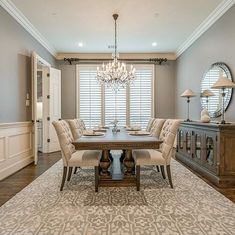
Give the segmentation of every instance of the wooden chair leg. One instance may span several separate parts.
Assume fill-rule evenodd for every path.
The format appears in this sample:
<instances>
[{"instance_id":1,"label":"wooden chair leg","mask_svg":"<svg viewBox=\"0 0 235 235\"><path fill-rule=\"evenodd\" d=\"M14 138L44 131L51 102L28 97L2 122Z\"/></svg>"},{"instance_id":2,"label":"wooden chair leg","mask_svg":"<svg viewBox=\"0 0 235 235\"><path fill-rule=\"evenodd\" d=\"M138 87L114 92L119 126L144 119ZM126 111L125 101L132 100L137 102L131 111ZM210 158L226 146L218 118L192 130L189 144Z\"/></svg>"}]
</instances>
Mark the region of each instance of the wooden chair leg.
<instances>
[{"instance_id":1,"label":"wooden chair leg","mask_svg":"<svg viewBox=\"0 0 235 235\"><path fill-rule=\"evenodd\" d=\"M171 188L173 188L173 185L171 175L170 165L168 165L166 166L168 179L170 184Z\"/></svg>"},{"instance_id":2,"label":"wooden chair leg","mask_svg":"<svg viewBox=\"0 0 235 235\"><path fill-rule=\"evenodd\" d=\"M136 183L137 191L140 191L140 166L138 165L136 165Z\"/></svg>"},{"instance_id":3,"label":"wooden chair leg","mask_svg":"<svg viewBox=\"0 0 235 235\"><path fill-rule=\"evenodd\" d=\"M77 172L78 167L75 167L74 172L75 175Z\"/></svg>"},{"instance_id":4,"label":"wooden chair leg","mask_svg":"<svg viewBox=\"0 0 235 235\"><path fill-rule=\"evenodd\" d=\"M63 170L62 182L61 183L60 191L64 190L63 189L66 178L67 174L67 167L64 167Z\"/></svg>"},{"instance_id":5,"label":"wooden chair leg","mask_svg":"<svg viewBox=\"0 0 235 235\"><path fill-rule=\"evenodd\" d=\"M165 176L164 166L162 164L160 167L163 179L167 178Z\"/></svg>"},{"instance_id":6,"label":"wooden chair leg","mask_svg":"<svg viewBox=\"0 0 235 235\"><path fill-rule=\"evenodd\" d=\"M68 176L67 181L70 181L73 167L69 167Z\"/></svg>"},{"instance_id":7,"label":"wooden chair leg","mask_svg":"<svg viewBox=\"0 0 235 235\"><path fill-rule=\"evenodd\" d=\"M99 166L95 166L95 192L98 192L99 176Z\"/></svg>"},{"instance_id":8,"label":"wooden chair leg","mask_svg":"<svg viewBox=\"0 0 235 235\"><path fill-rule=\"evenodd\" d=\"M160 171L158 164L157 166L156 164L156 168L159 173Z\"/></svg>"}]
</instances>

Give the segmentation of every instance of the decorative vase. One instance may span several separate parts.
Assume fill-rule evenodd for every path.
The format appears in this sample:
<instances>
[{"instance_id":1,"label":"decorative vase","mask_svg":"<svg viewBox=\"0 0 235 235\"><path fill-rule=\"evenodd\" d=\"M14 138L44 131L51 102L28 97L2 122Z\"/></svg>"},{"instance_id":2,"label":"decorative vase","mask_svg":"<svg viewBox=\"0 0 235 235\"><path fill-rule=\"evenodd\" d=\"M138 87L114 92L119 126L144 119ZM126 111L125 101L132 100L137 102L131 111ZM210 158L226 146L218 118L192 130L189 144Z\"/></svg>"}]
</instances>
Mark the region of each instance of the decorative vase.
<instances>
[{"instance_id":1,"label":"decorative vase","mask_svg":"<svg viewBox=\"0 0 235 235\"><path fill-rule=\"evenodd\" d=\"M205 123L209 123L210 122L210 118L209 113L207 109L203 109L201 112L201 122Z\"/></svg>"}]
</instances>

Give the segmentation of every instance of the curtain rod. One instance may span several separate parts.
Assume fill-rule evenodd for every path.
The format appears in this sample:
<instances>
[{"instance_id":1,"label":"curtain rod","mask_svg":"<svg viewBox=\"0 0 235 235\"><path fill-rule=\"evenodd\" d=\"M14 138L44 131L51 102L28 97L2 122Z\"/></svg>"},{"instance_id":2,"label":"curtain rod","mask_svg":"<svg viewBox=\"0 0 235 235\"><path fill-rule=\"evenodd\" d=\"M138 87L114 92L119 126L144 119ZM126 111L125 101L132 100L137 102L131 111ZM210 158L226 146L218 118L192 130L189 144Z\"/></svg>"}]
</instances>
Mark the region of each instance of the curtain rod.
<instances>
[{"instance_id":1,"label":"curtain rod","mask_svg":"<svg viewBox=\"0 0 235 235\"><path fill-rule=\"evenodd\" d=\"M151 58L149 59L119 59L119 61L134 62L135 62L142 63L140 62L155 64L162 65L163 62L167 62L169 60L166 58ZM109 61L112 59L87 59L71 58L64 58L65 63L66 62L69 62L70 65L72 65L72 62L76 62L83 63L94 62Z\"/></svg>"}]
</instances>

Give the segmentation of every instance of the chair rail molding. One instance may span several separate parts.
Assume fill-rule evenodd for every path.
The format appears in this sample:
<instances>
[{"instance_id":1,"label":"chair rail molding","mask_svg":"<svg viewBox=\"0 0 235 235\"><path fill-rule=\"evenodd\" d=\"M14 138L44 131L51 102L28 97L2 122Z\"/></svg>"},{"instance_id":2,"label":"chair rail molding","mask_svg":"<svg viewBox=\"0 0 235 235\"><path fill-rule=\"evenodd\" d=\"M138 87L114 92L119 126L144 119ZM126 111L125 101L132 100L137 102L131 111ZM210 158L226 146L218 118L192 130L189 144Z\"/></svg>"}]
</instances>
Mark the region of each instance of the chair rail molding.
<instances>
[{"instance_id":1,"label":"chair rail molding","mask_svg":"<svg viewBox=\"0 0 235 235\"><path fill-rule=\"evenodd\" d=\"M56 51L53 47L36 28L24 15L10 0L0 0L0 6L2 6L16 21L32 35L39 43L43 46L55 57L56 57Z\"/></svg>"},{"instance_id":2,"label":"chair rail molding","mask_svg":"<svg viewBox=\"0 0 235 235\"><path fill-rule=\"evenodd\" d=\"M1 123L0 126L0 180L5 178L19 170L34 161L33 152L32 137L33 131L33 127L31 122L17 122L13 123Z\"/></svg>"},{"instance_id":3,"label":"chair rail molding","mask_svg":"<svg viewBox=\"0 0 235 235\"><path fill-rule=\"evenodd\" d=\"M178 49L176 52L176 58L177 58L193 44L196 40L212 26L219 18L223 15L234 5L235 1L233 0L223 0L208 17L200 24L186 40Z\"/></svg>"}]
</instances>

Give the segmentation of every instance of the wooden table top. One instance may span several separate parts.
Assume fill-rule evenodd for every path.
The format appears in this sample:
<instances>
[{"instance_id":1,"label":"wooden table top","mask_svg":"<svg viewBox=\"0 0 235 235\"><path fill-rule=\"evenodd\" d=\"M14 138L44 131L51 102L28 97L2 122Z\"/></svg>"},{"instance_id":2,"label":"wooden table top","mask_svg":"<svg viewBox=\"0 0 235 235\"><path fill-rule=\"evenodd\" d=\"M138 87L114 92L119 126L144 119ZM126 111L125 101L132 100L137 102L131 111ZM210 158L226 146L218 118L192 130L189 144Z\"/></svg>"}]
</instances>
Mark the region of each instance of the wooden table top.
<instances>
[{"instance_id":1,"label":"wooden table top","mask_svg":"<svg viewBox=\"0 0 235 235\"><path fill-rule=\"evenodd\" d=\"M113 133L111 129L109 129L105 132L103 136L83 136L77 140L73 142L74 145L77 150L100 149L131 149L135 148L140 149L157 149L162 142L162 141L157 138L158 137L148 136L137 136L129 135L125 128L121 128L120 131L121 132Z\"/></svg>"}]
</instances>

